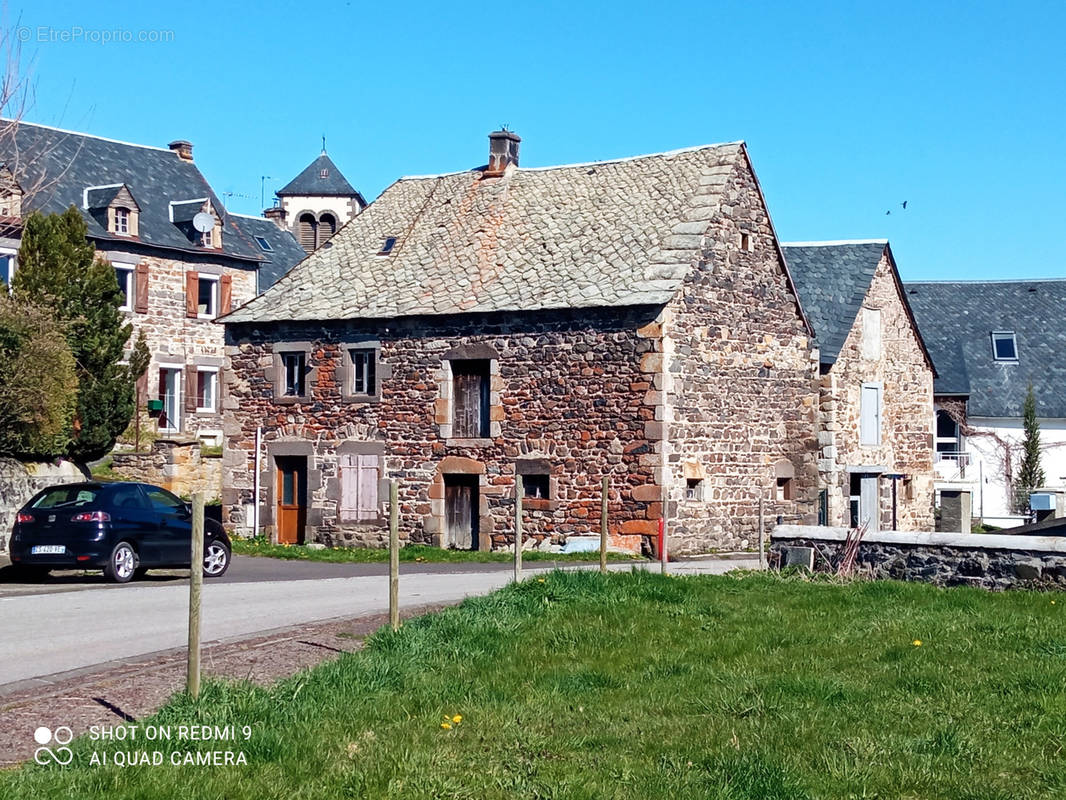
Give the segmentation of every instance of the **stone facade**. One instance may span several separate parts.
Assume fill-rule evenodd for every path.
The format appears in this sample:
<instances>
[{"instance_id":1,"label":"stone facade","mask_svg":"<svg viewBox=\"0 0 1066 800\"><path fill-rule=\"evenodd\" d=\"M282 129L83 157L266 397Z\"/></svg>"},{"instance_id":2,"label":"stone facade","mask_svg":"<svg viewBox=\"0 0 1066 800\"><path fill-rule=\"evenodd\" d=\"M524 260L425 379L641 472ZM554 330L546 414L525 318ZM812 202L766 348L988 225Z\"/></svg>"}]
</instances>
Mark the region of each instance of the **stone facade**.
<instances>
[{"instance_id":1,"label":"stone facade","mask_svg":"<svg viewBox=\"0 0 1066 800\"><path fill-rule=\"evenodd\" d=\"M409 541L449 546L443 518L445 476L472 475L478 486L479 547L503 547L513 537L515 471L533 462L547 467L552 489L549 498L525 500L525 534L538 541L561 541L569 534L598 532L601 477L611 479L609 510L615 544L639 551L649 515L658 515L658 498L633 492L655 481L655 466L644 457L654 449L644 430L656 412L644 402L652 381L641 368L642 358L654 349L654 341L637 332L655 319L657 308L635 308L528 315L478 315L389 321L385 327L352 322L229 327L228 374L232 377L225 396L226 436L224 504L229 525L239 527L249 516L240 510L253 500L255 430L262 426L261 524L265 533L274 534L277 457L302 456L308 459L307 539L328 544L383 545L386 539L387 478L395 477L400 484L401 530ZM491 380L493 418L486 438L457 439L442 411L449 360L485 357L496 363ZM368 522L345 523L340 520L338 462L345 449L378 458L378 515ZM379 398L345 399L338 381L345 343L371 343L377 350L377 374L381 382ZM287 343L309 343L311 385L305 401L290 402L276 396L275 353Z\"/></svg>"},{"instance_id":2,"label":"stone facade","mask_svg":"<svg viewBox=\"0 0 1066 800\"><path fill-rule=\"evenodd\" d=\"M933 530L933 373L908 312L886 248L855 321L834 364L821 376L818 468L827 494L828 525L850 525L854 476L878 475L878 525L880 529ZM879 417L879 444L862 444L861 422L864 387L876 387L882 396ZM888 475L904 476L893 481Z\"/></svg>"},{"instance_id":3,"label":"stone facade","mask_svg":"<svg viewBox=\"0 0 1066 800\"><path fill-rule=\"evenodd\" d=\"M663 368L655 374L650 396L664 398L655 413L667 440L657 445L659 473L665 473L671 548L674 553L748 549L757 545L760 498L767 513L810 516L814 509L815 486L816 362L812 359L809 339L754 172L746 160L723 178L731 214L718 216L705 237L705 267L693 273L663 314ZM775 503L776 477L781 472L792 477L788 500Z\"/></svg>"},{"instance_id":4,"label":"stone facade","mask_svg":"<svg viewBox=\"0 0 1066 800\"><path fill-rule=\"evenodd\" d=\"M860 543L856 564L857 571L870 577L929 582L942 586L973 586L996 590L1014 588L1066 588L1066 547L1061 537L897 533L870 536ZM842 529L810 528L806 530L796 525L785 529L779 528L773 534L772 563L779 559L782 549L788 547L813 548L815 570L833 569L842 554L844 533Z\"/></svg>"}]
</instances>

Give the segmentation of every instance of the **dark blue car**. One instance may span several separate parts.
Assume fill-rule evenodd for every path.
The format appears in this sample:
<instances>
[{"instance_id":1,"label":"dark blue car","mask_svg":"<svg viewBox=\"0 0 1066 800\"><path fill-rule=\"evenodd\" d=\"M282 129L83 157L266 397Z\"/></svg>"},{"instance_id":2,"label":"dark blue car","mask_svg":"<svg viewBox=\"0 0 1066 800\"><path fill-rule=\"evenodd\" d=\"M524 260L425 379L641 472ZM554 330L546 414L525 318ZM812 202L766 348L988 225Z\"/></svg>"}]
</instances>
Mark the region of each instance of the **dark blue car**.
<instances>
[{"instance_id":1,"label":"dark blue car","mask_svg":"<svg viewBox=\"0 0 1066 800\"><path fill-rule=\"evenodd\" d=\"M152 568L181 568L190 566L192 528L190 506L173 494L153 485L131 482L102 483L88 482L53 486L40 491L18 512L10 543L11 564L24 573L42 575L53 569L102 568L106 578L124 583ZM205 520L204 575L210 577L220 577L230 565L231 546L227 535L217 521Z\"/></svg>"}]
</instances>

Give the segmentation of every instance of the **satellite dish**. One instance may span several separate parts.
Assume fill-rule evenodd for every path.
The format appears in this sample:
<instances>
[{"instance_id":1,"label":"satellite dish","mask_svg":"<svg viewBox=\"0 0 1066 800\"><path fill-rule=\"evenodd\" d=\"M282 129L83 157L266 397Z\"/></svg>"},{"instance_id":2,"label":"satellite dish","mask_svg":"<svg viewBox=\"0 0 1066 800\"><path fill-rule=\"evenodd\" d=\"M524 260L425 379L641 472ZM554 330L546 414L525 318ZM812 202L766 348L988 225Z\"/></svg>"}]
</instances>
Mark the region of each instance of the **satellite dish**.
<instances>
[{"instance_id":1,"label":"satellite dish","mask_svg":"<svg viewBox=\"0 0 1066 800\"><path fill-rule=\"evenodd\" d=\"M213 230L215 223L215 218L211 213L201 212L195 215L192 221L194 227L198 232L205 233Z\"/></svg>"}]
</instances>

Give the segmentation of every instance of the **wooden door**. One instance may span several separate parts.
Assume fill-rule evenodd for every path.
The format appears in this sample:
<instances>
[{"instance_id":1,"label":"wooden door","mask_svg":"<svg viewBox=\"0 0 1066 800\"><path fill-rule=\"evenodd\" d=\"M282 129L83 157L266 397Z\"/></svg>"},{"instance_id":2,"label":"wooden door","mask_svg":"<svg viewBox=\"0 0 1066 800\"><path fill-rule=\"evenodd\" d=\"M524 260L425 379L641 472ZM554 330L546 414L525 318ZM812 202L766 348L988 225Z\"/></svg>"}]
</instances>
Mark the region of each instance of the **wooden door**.
<instances>
[{"instance_id":1,"label":"wooden door","mask_svg":"<svg viewBox=\"0 0 1066 800\"><path fill-rule=\"evenodd\" d=\"M460 476L445 476L445 511L448 543L457 549L472 550L478 549L478 519L477 510L479 501L476 476L458 475Z\"/></svg>"},{"instance_id":2,"label":"wooden door","mask_svg":"<svg viewBox=\"0 0 1066 800\"><path fill-rule=\"evenodd\" d=\"M453 435L457 438L479 438L488 436L489 382L487 361L452 361L453 381L453 402L454 406Z\"/></svg>"},{"instance_id":3,"label":"wooden door","mask_svg":"<svg viewBox=\"0 0 1066 800\"><path fill-rule=\"evenodd\" d=\"M860 522L869 520L867 533L875 533L880 531L879 487L877 475L863 475L861 479L860 510Z\"/></svg>"},{"instance_id":4,"label":"wooden door","mask_svg":"<svg viewBox=\"0 0 1066 800\"><path fill-rule=\"evenodd\" d=\"M277 485L276 489L277 505L277 538L279 544L295 544L303 542L306 513L306 457L278 457L276 461L277 467Z\"/></svg>"}]
</instances>

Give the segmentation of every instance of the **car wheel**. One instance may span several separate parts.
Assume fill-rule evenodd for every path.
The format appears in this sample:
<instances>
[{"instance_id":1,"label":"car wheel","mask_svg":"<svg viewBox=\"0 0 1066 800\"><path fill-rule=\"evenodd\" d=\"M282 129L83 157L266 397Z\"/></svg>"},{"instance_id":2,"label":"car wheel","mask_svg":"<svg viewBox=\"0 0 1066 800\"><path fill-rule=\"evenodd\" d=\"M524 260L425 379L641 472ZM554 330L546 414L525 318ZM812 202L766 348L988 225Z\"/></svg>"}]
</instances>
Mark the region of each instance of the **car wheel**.
<instances>
[{"instance_id":1,"label":"car wheel","mask_svg":"<svg viewBox=\"0 0 1066 800\"><path fill-rule=\"evenodd\" d=\"M219 577L225 573L229 566L231 553L229 548L223 541L216 539L208 541L205 548L203 563L203 572L206 577Z\"/></svg>"},{"instance_id":2,"label":"car wheel","mask_svg":"<svg viewBox=\"0 0 1066 800\"><path fill-rule=\"evenodd\" d=\"M120 542L114 548L104 569L105 576L114 582L123 583L129 582L134 576L138 568L138 560L136 552L128 542Z\"/></svg>"}]
</instances>

